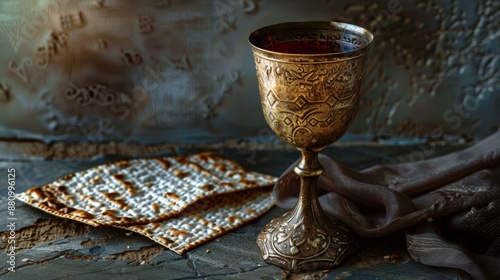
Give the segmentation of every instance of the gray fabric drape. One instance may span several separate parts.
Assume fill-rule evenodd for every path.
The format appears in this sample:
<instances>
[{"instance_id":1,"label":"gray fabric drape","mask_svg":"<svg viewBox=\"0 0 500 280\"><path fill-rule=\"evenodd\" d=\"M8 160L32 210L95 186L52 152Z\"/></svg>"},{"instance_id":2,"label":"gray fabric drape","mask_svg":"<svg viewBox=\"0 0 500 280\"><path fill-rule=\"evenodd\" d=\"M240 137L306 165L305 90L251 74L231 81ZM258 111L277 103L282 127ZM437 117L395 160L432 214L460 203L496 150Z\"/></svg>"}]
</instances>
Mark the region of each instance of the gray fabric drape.
<instances>
[{"instance_id":1,"label":"gray fabric drape","mask_svg":"<svg viewBox=\"0 0 500 280\"><path fill-rule=\"evenodd\" d=\"M325 170L318 180L318 190L320 203L327 214L334 216L350 227L359 237L368 238L386 236L406 228L406 235L408 250L413 259L427 265L462 269L477 279L500 279L500 131L474 145L461 151L423 161L395 164L379 165L360 171L353 170L320 153L319 160ZM278 206L290 210L295 204L299 192L300 182L298 177L293 171L294 163L283 174L275 186L274 193ZM484 252L472 252L467 248L448 240L440 233L441 229L468 237L479 239L488 245Z\"/></svg>"}]
</instances>

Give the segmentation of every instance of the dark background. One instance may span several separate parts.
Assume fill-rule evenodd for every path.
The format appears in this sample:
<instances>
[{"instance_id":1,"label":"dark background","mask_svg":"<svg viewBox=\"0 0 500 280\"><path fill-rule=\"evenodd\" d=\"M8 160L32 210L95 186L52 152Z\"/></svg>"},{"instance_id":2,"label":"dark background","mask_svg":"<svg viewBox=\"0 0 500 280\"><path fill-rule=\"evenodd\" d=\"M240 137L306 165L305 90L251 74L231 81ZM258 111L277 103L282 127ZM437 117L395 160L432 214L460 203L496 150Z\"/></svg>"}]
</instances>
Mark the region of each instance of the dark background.
<instances>
[{"instance_id":1,"label":"dark background","mask_svg":"<svg viewBox=\"0 0 500 280\"><path fill-rule=\"evenodd\" d=\"M262 115L252 54L247 39L250 32L262 26L285 21L332 20L354 23L370 29L375 35L360 107L354 124L342 141L389 141L396 144L424 140L466 141L483 138L499 128L500 120L499 47L500 5L499 1L439 1L435 0L345 1L326 0L308 1L270 1L248 0L187 1L167 0L143 1L64 1L6 0L0 4L0 139L41 140L45 142L71 141L104 142L111 140L146 143L211 143L243 138L264 142L279 142L267 126Z\"/></svg>"}]
</instances>

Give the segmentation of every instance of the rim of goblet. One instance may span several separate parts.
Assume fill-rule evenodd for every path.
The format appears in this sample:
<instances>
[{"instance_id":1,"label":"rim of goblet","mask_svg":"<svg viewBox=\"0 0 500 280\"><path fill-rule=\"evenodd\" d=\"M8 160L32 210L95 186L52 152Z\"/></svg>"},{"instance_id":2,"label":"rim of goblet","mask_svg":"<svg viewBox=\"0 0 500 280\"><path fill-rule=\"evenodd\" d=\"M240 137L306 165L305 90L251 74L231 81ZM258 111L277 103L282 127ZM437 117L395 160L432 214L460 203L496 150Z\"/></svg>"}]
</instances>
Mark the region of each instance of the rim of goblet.
<instances>
[{"instance_id":1,"label":"rim of goblet","mask_svg":"<svg viewBox=\"0 0 500 280\"><path fill-rule=\"evenodd\" d=\"M333 56L337 57L348 56L357 53L363 53L368 49L373 41L374 37L372 33L366 29L357 25L348 23L332 21L292 21L290 22L286 22L269 25L254 30L248 37L248 41L252 47L261 51L262 52L272 54L293 57L326 57ZM270 35L274 33L281 32L288 30L298 29L297 28L325 30L330 30L343 29L354 33L366 39L367 43L355 49L346 51L334 52L328 52L317 54L304 54L280 52L268 50L261 46L256 41L264 35ZM327 27L338 27L335 29Z\"/></svg>"}]
</instances>

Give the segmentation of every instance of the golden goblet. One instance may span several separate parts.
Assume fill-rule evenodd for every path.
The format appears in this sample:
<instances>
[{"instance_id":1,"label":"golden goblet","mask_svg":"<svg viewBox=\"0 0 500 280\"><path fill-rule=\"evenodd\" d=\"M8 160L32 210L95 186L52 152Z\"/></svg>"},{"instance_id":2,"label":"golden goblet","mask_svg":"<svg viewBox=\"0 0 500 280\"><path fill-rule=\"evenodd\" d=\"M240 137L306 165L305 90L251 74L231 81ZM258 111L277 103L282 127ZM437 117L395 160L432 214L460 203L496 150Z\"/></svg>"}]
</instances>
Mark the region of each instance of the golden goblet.
<instances>
[{"instance_id":1,"label":"golden goblet","mask_svg":"<svg viewBox=\"0 0 500 280\"><path fill-rule=\"evenodd\" d=\"M301 151L302 159L293 171L301 178L299 199L294 209L271 221L262 231L256 240L266 261L294 272L298 271L331 268L336 266L356 251L357 247L354 235L344 224L325 215L319 203L316 191L316 183L323 170L318 160L318 152L341 137L349 127L356 113L365 69L366 56L374 35L362 28L351 24L323 21L281 23L261 28L251 33L249 39L254 56L263 113L268 124L278 136Z\"/></svg>"}]
</instances>

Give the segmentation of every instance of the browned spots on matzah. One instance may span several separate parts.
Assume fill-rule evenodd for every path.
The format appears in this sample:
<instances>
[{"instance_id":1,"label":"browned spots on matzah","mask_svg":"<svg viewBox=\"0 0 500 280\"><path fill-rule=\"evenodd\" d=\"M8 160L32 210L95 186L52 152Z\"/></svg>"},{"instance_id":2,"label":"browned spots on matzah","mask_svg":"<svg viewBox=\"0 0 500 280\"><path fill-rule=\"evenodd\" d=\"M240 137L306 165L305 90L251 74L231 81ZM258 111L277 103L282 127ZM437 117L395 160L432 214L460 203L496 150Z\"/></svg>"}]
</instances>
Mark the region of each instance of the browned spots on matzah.
<instances>
[{"instance_id":1,"label":"browned spots on matzah","mask_svg":"<svg viewBox=\"0 0 500 280\"><path fill-rule=\"evenodd\" d=\"M156 158L158 159L154 159L164 167L162 168L169 169L171 167L171 163L167 160L162 158Z\"/></svg>"},{"instance_id":2,"label":"browned spots on matzah","mask_svg":"<svg viewBox=\"0 0 500 280\"><path fill-rule=\"evenodd\" d=\"M63 193L63 194L67 194L68 187L63 185L59 186L57 186L57 191Z\"/></svg>"},{"instance_id":3,"label":"browned spots on matzah","mask_svg":"<svg viewBox=\"0 0 500 280\"><path fill-rule=\"evenodd\" d=\"M136 194L136 189L132 183L128 181L124 181L123 184L125 188L126 188L129 193L133 195Z\"/></svg>"},{"instance_id":4,"label":"browned spots on matzah","mask_svg":"<svg viewBox=\"0 0 500 280\"><path fill-rule=\"evenodd\" d=\"M133 184L129 181L123 180L125 179L125 175L120 173L121 174L116 174L113 176L115 180L116 180L122 184L129 193L133 195L136 194L136 190Z\"/></svg>"},{"instance_id":5,"label":"browned spots on matzah","mask_svg":"<svg viewBox=\"0 0 500 280\"><path fill-rule=\"evenodd\" d=\"M44 197L44 201L49 200L57 200L54 195L54 193L50 190L46 189L44 192L44 193L46 197L45 199Z\"/></svg>"},{"instance_id":6,"label":"browned spots on matzah","mask_svg":"<svg viewBox=\"0 0 500 280\"><path fill-rule=\"evenodd\" d=\"M60 203L53 199L47 199L41 202L40 201L40 205L42 205L50 209L58 211L63 208L67 206L61 203Z\"/></svg>"},{"instance_id":7,"label":"browned spots on matzah","mask_svg":"<svg viewBox=\"0 0 500 280\"><path fill-rule=\"evenodd\" d=\"M193 167L193 170L194 168L196 172L209 172L207 173L211 174L208 170L204 168L200 165L197 163L190 161L186 161L185 164L187 164L189 166Z\"/></svg>"},{"instance_id":8,"label":"browned spots on matzah","mask_svg":"<svg viewBox=\"0 0 500 280\"><path fill-rule=\"evenodd\" d=\"M200 186L200 190L201 189L208 192L213 190L215 187L215 186L211 184L208 184Z\"/></svg>"},{"instance_id":9,"label":"browned spots on matzah","mask_svg":"<svg viewBox=\"0 0 500 280\"><path fill-rule=\"evenodd\" d=\"M164 197L172 200L180 200L180 197L176 194L172 192L166 192L164 195Z\"/></svg>"},{"instance_id":10,"label":"browned spots on matzah","mask_svg":"<svg viewBox=\"0 0 500 280\"><path fill-rule=\"evenodd\" d=\"M35 188L31 188L26 191L26 194L34 199L38 200L42 200L47 197L45 193L41 187L33 187Z\"/></svg>"},{"instance_id":11,"label":"browned spots on matzah","mask_svg":"<svg viewBox=\"0 0 500 280\"><path fill-rule=\"evenodd\" d=\"M115 210L109 209L104 211L101 214L104 216L106 216L112 219L118 219L115 214L116 212Z\"/></svg>"},{"instance_id":12,"label":"browned spots on matzah","mask_svg":"<svg viewBox=\"0 0 500 280\"><path fill-rule=\"evenodd\" d=\"M220 182L220 183L219 185L223 187L230 188L234 188L234 185L232 183L228 182Z\"/></svg>"},{"instance_id":13,"label":"browned spots on matzah","mask_svg":"<svg viewBox=\"0 0 500 280\"><path fill-rule=\"evenodd\" d=\"M119 207L119 208L124 209L128 209L131 207L125 202L124 198L121 198L111 201Z\"/></svg>"},{"instance_id":14,"label":"browned spots on matzah","mask_svg":"<svg viewBox=\"0 0 500 280\"><path fill-rule=\"evenodd\" d=\"M73 203L74 204L76 203L76 199L74 195L67 195L66 198L69 203Z\"/></svg>"},{"instance_id":15,"label":"browned spots on matzah","mask_svg":"<svg viewBox=\"0 0 500 280\"><path fill-rule=\"evenodd\" d=\"M141 231L145 230L143 225L134 225L129 227L132 229L136 229L135 230Z\"/></svg>"},{"instance_id":16,"label":"browned spots on matzah","mask_svg":"<svg viewBox=\"0 0 500 280\"><path fill-rule=\"evenodd\" d=\"M71 215L77 217L79 217L85 219L94 219L94 215L91 214L86 211L82 210L77 210L72 212L71 211Z\"/></svg>"},{"instance_id":17,"label":"browned spots on matzah","mask_svg":"<svg viewBox=\"0 0 500 280\"><path fill-rule=\"evenodd\" d=\"M180 179L182 179L189 176L190 174L189 172L185 172L180 170L174 170L173 174Z\"/></svg>"},{"instance_id":18,"label":"browned spots on matzah","mask_svg":"<svg viewBox=\"0 0 500 280\"><path fill-rule=\"evenodd\" d=\"M64 214L68 214L73 212L77 210L76 209L69 207L64 207L60 209L59 208L59 212L63 213Z\"/></svg>"},{"instance_id":19,"label":"browned spots on matzah","mask_svg":"<svg viewBox=\"0 0 500 280\"><path fill-rule=\"evenodd\" d=\"M116 210L109 209L104 211L100 214L104 217L106 217L110 220L114 222L127 223L135 222L133 221L135 220L128 217L124 217L116 216Z\"/></svg>"},{"instance_id":20,"label":"browned spots on matzah","mask_svg":"<svg viewBox=\"0 0 500 280\"><path fill-rule=\"evenodd\" d=\"M82 198L89 201L94 201L96 200L92 197L94 196L87 195L83 195Z\"/></svg>"},{"instance_id":21,"label":"browned spots on matzah","mask_svg":"<svg viewBox=\"0 0 500 280\"><path fill-rule=\"evenodd\" d=\"M72 179L75 175L76 174L70 174L65 176L61 178L60 179L60 180L65 181Z\"/></svg>"},{"instance_id":22,"label":"browned spots on matzah","mask_svg":"<svg viewBox=\"0 0 500 280\"><path fill-rule=\"evenodd\" d=\"M168 238L161 236L157 238L164 244L169 244L174 243L174 241Z\"/></svg>"},{"instance_id":23,"label":"browned spots on matzah","mask_svg":"<svg viewBox=\"0 0 500 280\"><path fill-rule=\"evenodd\" d=\"M53 195L54 197L54 193L58 193L59 192L57 188L59 187L55 185L47 185L43 187L44 190L46 194L52 197Z\"/></svg>"},{"instance_id":24,"label":"browned spots on matzah","mask_svg":"<svg viewBox=\"0 0 500 280\"><path fill-rule=\"evenodd\" d=\"M196 156L200 161L207 162L214 161L222 158L223 157L218 154L213 152L206 152L196 155Z\"/></svg>"},{"instance_id":25,"label":"browned spots on matzah","mask_svg":"<svg viewBox=\"0 0 500 280\"><path fill-rule=\"evenodd\" d=\"M257 211L251 208L246 208L244 212L248 214L255 214L256 212Z\"/></svg>"},{"instance_id":26,"label":"browned spots on matzah","mask_svg":"<svg viewBox=\"0 0 500 280\"><path fill-rule=\"evenodd\" d=\"M200 222L204 225L210 224L209 223L209 221L202 217L199 217L198 215L199 222Z\"/></svg>"},{"instance_id":27,"label":"browned spots on matzah","mask_svg":"<svg viewBox=\"0 0 500 280\"><path fill-rule=\"evenodd\" d=\"M177 156L173 159L176 161L180 164L182 165L186 163L188 160L189 162L188 157L187 155L180 155L182 156Z\"/></svg>"},{"instance_id":28,"label":"browned spots on matzah","mask_svg":"<svg viewBox=\"0 0 500 280\"><path fill-rule=\"evenodd\" d=\"M53 210L59 212L63 214L70 214L75 217L86 219L93 219L94 215L91 214L86 211L82 210L77 210L66 205L58 202L53 199L49 199L39 203L39 206L41 206L47 209Z\"/></svg>"},{"instance_id":29,"label":"browned spots on matzah","mask_svg":"<svg viewBox=\"0 0 500 280\"><path fill-rule=\"evenodd\" d=\"M121 194L117 192L111 192L105 193L107 192L101 192L104 196L106 198L113 201L113 200L117 200L115 199L121 195Z\"/></svg>"},{"instance_id":30,"label":"browned spots on matzah","mask_svg":"<svg viewBox=\"0 0 500 280\"><path fill-rule=\"evenodd\" d=\"M210 152L203 152L205 153L201 153L195 156L199 159L199 160L204 162L208 162L211 157L212 157L212 153Z\"/></svg>"},{"instance_id":31,"label":"browned spots on matzah","mask_svg":"<svg viewBox=\"0 0 500 280\"><path fill-rule=\"evenodd\" d=\"M185 230L179 230L174 228L170 228L169 230L168 228L168 231L172 236L177 237L186 237L190 235L190 233Z\"/></svg>"},{"instance_id":32,"label":"browned spots on matzah","mask_svg":"<svg viewBox=\"0 0 500 280\"><path fill-rule=\"evenodd\" d=\"M220 233L224 232L225 231L224 227L220 226L217 226L213 229L216 231Z\"/></svg>"},{"instance_id":33,"label":"browned spots on matzah","mask_svg":"<svg viewBox=\"0 0 500 280\"><path fill-rule=\"evenodd\" d=\"M94 178L90 180L91 185L92 184L95 184L100 183L101 179L99 176L95 176Z\"/></svg>"},{"instance_id":34,"label":"browned spots on matzah","mask_svg":"<svg viewBox=\"0 0 500 280\"><path fill-rule=\"evenodd\" d=\"M156 203L152 203L151 205L151 209L155 212L157 212L161 209L160 205L159 205Z\"/></svg>"},{"instance_id":35,"label":"browned spots on matzah","mask_svg":"<svg viewBox=\"0 0 500 280\"><path fill-rule=\"evenodd\" d=\"M132 224L138 221L135 220L137 219L135 219L128 217L120 217L119 222L123 224Z\"/></svg>"},{"instance_id":36,"label":"browned spots on matzah","mask_svg":"<svg viewBox=\"0 0 500 280\"><path fill-rule=\"evenodd\" d=\"M213 164L213 168L218 171L222 173L225 173L227 170L225 165L221 163L216 163L218 164Z\"/></svg>"},{"instance_id":37,"label":"browned spots on matzah","mask_svg":"<svg viewBox=\"0 0 500 280\"><path fill-rule=\"evenodd\" d=\"M257 186L257 182L253 181L254 180L250 180L242 179L244 180L240 180L240 182L246 185L251 186Z\"/></svg>"},{"instance_id":38,"label":"browned spots on matzah","mask_svg":"<svg viewBox=\"0 0 500 280\"><path fill-rule=\"evenodd\" d=\"M152 229L156 229L161 226L161 224L156 222L152 222L151 224L150 222L150 225Z\"/></svg>"},{"instance_id":39,"label":"browned spots on matzah","mask_svg":"<svg viewBox=\"0 0 500 280\"><path fill-rule=\"evenodd\" d=\"M129 161L125 160L120 161L116 162L116 165L120 168L124 168L129 167Z\"/></svg>"},{"instance_id":40,"label":"browned spots on matzah","mask_svg":"<svg viewBox=\"0 0 500 280\"><path fill-rule=\"evenodd\" d=\"M116 205L120 208L123 209L127 209L131 207L125 202L124 198L120 197L121 194L116 192L108 192L110 193L101 192L105 198L106 198L111 202Z\"/></svg>"},{"instance_id":41,"label":"browned spots on matzah","mask_svg":"<svg viewBox=\"0 0 500 280\"><path fill-rule=\"evenodd\" d=\"M190 161L186 161L186 163L187 165L192 167L196 172L204 174L208 176L212 176L218 179L220 179L219 177L200 165L200 164Z\"/></svg>"},{"instance_id":42,"label":"browned spots on matzah","mask_svg":"<svg viewBox=\"0 0 500 280\"><path fill-rule=\"evenodd\" d=\"M233 222L237 221L241 219L238 215L231 215L233 216L230 216L226 219L231 223L235 223Z\"/></svg>"}]
</instances>

